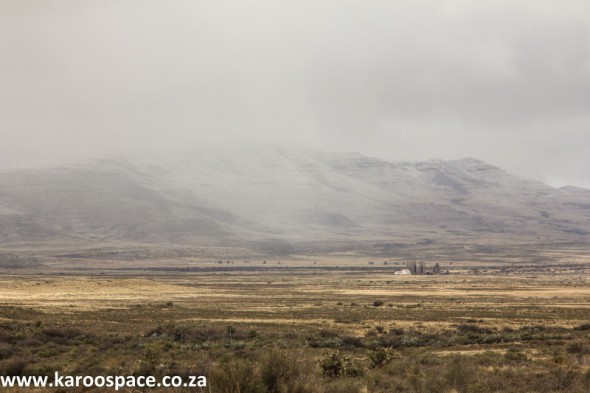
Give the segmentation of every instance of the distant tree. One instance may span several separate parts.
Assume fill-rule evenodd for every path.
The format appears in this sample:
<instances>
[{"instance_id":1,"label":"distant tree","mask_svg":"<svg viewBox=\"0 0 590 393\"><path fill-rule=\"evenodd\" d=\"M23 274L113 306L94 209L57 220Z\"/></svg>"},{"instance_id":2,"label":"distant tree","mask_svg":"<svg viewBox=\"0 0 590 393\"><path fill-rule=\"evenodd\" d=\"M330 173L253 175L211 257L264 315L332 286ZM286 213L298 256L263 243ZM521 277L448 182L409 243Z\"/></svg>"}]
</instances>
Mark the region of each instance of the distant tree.
<instances>
[{"instance_id":1,"label":"distant tree","mask_svg":"<svg viewBox=\"0 0 590 393\"><path fill-rule=\"evenodd\" d=\"M436 274L440 274L441 270L439 263L438 262L434 265L433 269L433 273Z\"/></svg>"},{"instance_id":2,"label":"distant tree","mask_svg":"<svg viewBox=\"0 0 590 393\"><path fill-rule=\"evenodd\" d=\"M406 263L406 267L412 274L416 274L417 272L417 268L416 261L409 261Z\"/></svg>"},{"instance_id":3,"label":"distant tree","mask_svg":"<svg viewBox=\"0 0 590 393\"><path fill-rule=\"evenodd\" d=\"M416 273L419 274L424 274L425 272L425 263L424 261L420 261L417 267L417 269Z\"/></svg>"}]
</instances>

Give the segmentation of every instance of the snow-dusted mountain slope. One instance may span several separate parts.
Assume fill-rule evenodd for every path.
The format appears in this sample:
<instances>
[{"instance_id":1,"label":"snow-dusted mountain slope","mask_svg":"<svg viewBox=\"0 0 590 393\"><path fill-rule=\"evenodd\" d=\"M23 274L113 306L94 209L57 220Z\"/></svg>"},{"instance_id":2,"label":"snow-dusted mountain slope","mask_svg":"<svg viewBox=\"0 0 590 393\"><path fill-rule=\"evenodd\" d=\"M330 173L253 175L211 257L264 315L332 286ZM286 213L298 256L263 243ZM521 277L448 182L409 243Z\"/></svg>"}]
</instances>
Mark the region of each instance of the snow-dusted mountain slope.
<instances>
[{"instance_id":1,"label":"snow-dusted mountain slope","mask_svg":"<svg viewBox=\"0 0 590 393\"><path fill-rule=\"evenodd\" d=\"M80 241L91 240L127 240L136 242L210 244L217 241L226 244L276 240L287 243L312 242L349 242L369 244L382 241L403 243L422 242L587 242L590 228L590 191L571 187L555 189L541 183L520 178L474 158L452 161L390 162L353 153L326 153L304 150L273 149L205 151L176 156L104 161L39 168L4 170L0 173L0 243L40 240Z\"/></svg>"}]
</instances>

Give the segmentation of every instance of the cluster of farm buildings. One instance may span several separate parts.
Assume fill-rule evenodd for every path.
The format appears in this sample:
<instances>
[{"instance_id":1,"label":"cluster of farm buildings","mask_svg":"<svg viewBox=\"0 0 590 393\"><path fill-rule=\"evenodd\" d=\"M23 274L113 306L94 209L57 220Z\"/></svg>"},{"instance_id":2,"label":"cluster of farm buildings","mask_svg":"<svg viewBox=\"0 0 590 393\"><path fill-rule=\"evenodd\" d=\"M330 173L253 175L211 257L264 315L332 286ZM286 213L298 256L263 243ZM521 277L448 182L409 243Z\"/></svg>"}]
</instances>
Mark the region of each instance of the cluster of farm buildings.
<instances>
[{"instance_id":1,"label":"cluster of farm buildings","mask_svg":"<svg viewBox=\"0 0 590 393\"><path fill-rule=\"evenodd\" d=\"M427 267L425 261L407 261L405 268L400 269L395 271L394 274L399 275L409 275L411 274L416 275L420 275L427 274L425 275L439 274L443 273L438 262L434 264L432 268Z\"/></svg>"}]
</instances>

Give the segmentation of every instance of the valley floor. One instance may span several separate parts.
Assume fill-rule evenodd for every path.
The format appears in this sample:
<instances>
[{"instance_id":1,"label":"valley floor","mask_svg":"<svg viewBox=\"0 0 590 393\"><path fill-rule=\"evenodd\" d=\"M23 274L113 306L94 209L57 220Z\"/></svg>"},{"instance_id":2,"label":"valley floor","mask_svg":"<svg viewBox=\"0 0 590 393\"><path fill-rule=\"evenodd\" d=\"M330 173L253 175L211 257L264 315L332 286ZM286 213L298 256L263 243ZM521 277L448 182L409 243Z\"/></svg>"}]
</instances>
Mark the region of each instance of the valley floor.
<instances>
[{"instance_id":1,"label":"valley floor","mask_svg":"<svg viewBox=\"0 0 590 393\"><path fill-rule=\"evenodd\" d=\"M533 274L529 271L505 273L457 269L457 274L413 276L398 276L381 268L333 269L311 266L299 269L277 266L263 270L212 269L159 272L63 274L7 274L0 277L0 370L2 374L41 375L58 371L72 375L207 375L209 386L203 392L585 392L590 389L590 277L585 273L542 272ZM14 392L36 390L12 388ZM181 387L177 391L200 391Z\"/></svg>"}]
</instances>

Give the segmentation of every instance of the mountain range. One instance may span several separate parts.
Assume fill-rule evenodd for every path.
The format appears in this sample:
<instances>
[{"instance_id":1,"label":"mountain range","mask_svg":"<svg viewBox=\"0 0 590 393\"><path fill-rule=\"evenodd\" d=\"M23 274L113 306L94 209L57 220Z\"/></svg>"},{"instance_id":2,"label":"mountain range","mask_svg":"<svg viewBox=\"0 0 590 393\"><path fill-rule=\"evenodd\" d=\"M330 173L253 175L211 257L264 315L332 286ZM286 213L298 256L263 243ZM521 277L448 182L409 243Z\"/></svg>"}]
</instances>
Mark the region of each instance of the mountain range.
<instances>
[{"instance_id":1,"label":"mountain range","mask_svg":"<svg viewBox=\"0 0 590 393\"><path fill-rule=\"evenodd\" d=\"M590 239L590 190L573 187L554 188L540 182L522 178L485 162L471 158L450 161L394 162L354 153L330 153L301 149L260 148L205 150L171 156L155 156L9 168L0 170L0 245L34 242L75 243L124 241L139 244L169 244L206 246L251 247L274 253L321 252L355 250L392 250L409 246L438 247L487 247L524 244L587 244Z\"/></svg>"}]
</instances>

